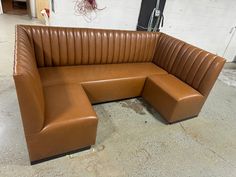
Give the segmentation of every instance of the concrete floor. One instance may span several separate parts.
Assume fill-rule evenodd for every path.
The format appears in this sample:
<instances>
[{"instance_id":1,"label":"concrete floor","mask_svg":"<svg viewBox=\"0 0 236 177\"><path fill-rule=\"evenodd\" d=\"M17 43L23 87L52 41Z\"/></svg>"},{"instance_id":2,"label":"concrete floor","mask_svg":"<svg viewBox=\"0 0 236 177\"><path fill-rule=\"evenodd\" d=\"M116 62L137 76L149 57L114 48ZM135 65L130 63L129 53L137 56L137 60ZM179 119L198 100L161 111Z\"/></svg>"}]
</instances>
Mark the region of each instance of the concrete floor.
<instances>
[{"instance_id":1,"label":"concrete floor","mask_svg":"<svg viewBox=\"0 0 236 177\"><path fill-rule=\"evenodd\" d=\"M14 39L14 25L20 23L28 24L37 23L23 16L18 17L16 16L0 15L0 177L30 177L34 176L41 177L53 176L78 177L156 177L236 177L236 88L227 85L219 81L216 84L203 109L198 118L171 125L166 125L158 113L156 112L141 99L134 99L97 105L94 107L99 117L99 125L96 145L90 150L42 163L34 166L30 166L22 126L12 75Z\"/></svg>"}]
</instances>

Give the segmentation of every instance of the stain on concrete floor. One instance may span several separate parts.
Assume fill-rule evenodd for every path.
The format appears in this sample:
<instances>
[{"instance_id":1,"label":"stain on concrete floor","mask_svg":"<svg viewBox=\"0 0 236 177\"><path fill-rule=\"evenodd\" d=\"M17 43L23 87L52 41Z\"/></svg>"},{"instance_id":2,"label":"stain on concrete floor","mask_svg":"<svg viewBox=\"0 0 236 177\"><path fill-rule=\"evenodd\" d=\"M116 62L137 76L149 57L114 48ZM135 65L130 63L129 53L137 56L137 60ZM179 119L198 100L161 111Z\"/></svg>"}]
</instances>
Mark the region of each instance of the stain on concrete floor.
<instances>
[{"instance_id":1,"label":"stain on concrete floor","mask_svg":"<svg viewBox=\"0 0 236 177\"><path fill-rule=\"evenodd\" d=\"M123 100L125 101L121 102L121 106L127 108L131 109L136 113L141 115L145 115L147 113L145 113L143 105L141 104L139 100L135 99L136 100L132 100L128 99L130 100Z\"/></svg>"}]
</instances>

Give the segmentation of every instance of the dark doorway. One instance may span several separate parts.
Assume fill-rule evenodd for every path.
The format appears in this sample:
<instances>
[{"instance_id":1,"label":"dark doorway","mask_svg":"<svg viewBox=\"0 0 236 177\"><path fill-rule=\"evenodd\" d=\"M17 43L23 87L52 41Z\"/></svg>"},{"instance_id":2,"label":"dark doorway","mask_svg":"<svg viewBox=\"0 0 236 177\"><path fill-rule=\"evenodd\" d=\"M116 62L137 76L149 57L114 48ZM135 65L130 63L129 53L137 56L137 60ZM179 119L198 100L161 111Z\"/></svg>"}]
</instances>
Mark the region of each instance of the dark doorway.
<instances>
[{"instance_id":1,"label":"dark doorway","mask_svg":"<svg viewBox=\"0 0 236 177\"><path fill-rule=\"evenodd\" d=\"M159 31L160 28L163 24L164 19L164 15L163 14L166 1L167 0L142 0L140 12L138 21L137 30L140 31L147 31L149 27L150 21L153 12L154 16L151 21L152 21L151 25L152 27L156 27L156 30L154 31ZM155 11L152 10L157 9L159 15L157 17Z\"/></svg>"},{"instance_id":2,"label":"dark doorway","mask_svg":"<svg viewBox=\"0 0 236 177\"><path fill-rule=\"evenodd\" d=\"M28 14L27 6L28 2L28 0L27 1L25 0L1 0L2 4L3 13L15 15L24 15Z\"/></svg>"}]
</instances>

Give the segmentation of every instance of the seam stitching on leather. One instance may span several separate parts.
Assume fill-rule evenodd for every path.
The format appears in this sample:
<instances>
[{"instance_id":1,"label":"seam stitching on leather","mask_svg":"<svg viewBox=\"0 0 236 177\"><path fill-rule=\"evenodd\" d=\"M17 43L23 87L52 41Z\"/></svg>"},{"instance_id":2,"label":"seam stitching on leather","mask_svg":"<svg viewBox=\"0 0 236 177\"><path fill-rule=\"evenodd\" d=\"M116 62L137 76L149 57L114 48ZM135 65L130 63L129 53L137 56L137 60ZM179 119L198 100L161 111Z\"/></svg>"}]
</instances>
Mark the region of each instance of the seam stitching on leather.
<instances>
[{"instance_id":1,"label":"seam stitching on leather","mask_svg":"<svg viewBox=\"0 0 236 177\"><path fill-rule=\"evenodd\" d=\"M41 51L42 49L42 56L43 54L42 58L43 60L42 63L43 61L42 66L45 66L45 55L44 48L45 46L43 41L42 32L42 28L39 28L40 39L42 47Z\"/></svg>"},{"instance_id":2,"label":"seam stitching on leather","mask_svg":"<svg viewBox=\"0 0 236 177\"><path fill-rule=\"evenodd\" d=\"M69 61L68 48L69 47L68 44L68 39L67 35L68 33L68 29L66 30L65 31L66 45L66 54L67 56L66 61L66 65L69 65Z\"/></svg>"},{"instance_id":3,"label":"seam stitching on leather","mask_svg":"<svg viewBox=\"0 0 236 177\"><path fill-rule=\"evenodd\" d=\"M201 81L201 82L198 87L199 90L201 86L203 82L203 81L205 78L210 69L209 68L211 68L217 57L218 56L216 56L209 67L208 68L206 72L205 72L204 76ZM201 92L204 96L206 95Z\"/></svg>"},{"instance_id":4,"label":"seam stitching on leather","mask_svg":"<svg viewBox=\"0 0 236 177\"><path fill-rule=\"evenodd\" d=\"M168 62L167 60L166 66L167 70L169 70L168 72L172 71L171 70L171 67L170 70L169 69L169 65L170 65L172 60L175 60L177 55L176 54L175 59L173 56L176 51L176 48L178 48L180 43L182 42L180 41L178 41L177 44L175 44L174 48L172 52L172 53L169 58L170 58ZM177 54L179 52L178 50ZM173 65L173 64L172 63L172 65Z\"/></svg>"},{"instance_id":5,"label":"seam stitching on leather","mask_svg":"<svg viewBox=\"0 0 236 177\"><path fill-rule=\"evenodd\" d=\"M164 57L162 56L166 54L165 53L167 46L169 46L169 43L173 42L171 40L171 38L169 38L165 39L167 38L163 39L163 44L160 46L161 48L162 49L157 58L157 64L161 66L162 68L163 66L162 65L162 61Z\"/></svg>"},{"instance_id":6,"label":"seam stitching on leather","mask_svg":"<svg viewBox=\"0 0 236 177\"><path fill-rule=\"evenodd\" d=\"M193 49L191 49L191 53L189 53L188 57L187 57L185 62L182 68L182 71L180 71L179 76L181 78L183 77L181 77L184 71L187 66L186 66L190 57L196 49L196 48ZM200 56L200 53L203 51L201 51L195 56L196 58L199 54ZM184 79L180 79L184 81L186 78L182 78ZM193 61L193 63L194 63L194 62Z\"/></svg>"},{"instance_id":7,"label":"seam stitching on leather","mask_svg":"<svg viewBox=\"0 0 236 177\"><path fill-rule=\"evenodd\" d=\"M200 54L204 52L205 51L201 51L199 55L196 57L195 58L194 62L192 64L187 74L186 73L187 78L186 76L186 81L187 81L190 75L189 76L189 72L193 71L193 69L192 69L195 65L195 63L199 60L201 60L197 58L201 55ZM198 69L199 66L198 66L195 73L194 72L193 78L188 82L190 82L189 85L192 85L193 79L197 73ZM200 66L201 64L209 54L209 53L205 55L200 63Z\"/></svg>"},{"instance_id":8,"label":"seam stitching on leather","mask_svg":"<svg viewBox=\"0 0 236 177\"><path fill-rule=\"evenodd\" d=\"M59 34L57 33L59 33L58 29L56 29L56 33L58 45L58 49L59 59L58 61L60 66L61 63L61 60L60 47Z\"/></svg>"},{"instance_id":9,"label":"seam stitching on leather","mask_svg":"<svg viewBox=\"0 0 236 177\"><path fill-rule=\"evenodd\" d=\"M207 54L204 58L203 60L202 58L202 60L198 67L194 76L191 82L191 84L192 86L196 77L199 73L200 72L198 72L202 65L203 65L204 61L205 59L206 61L206 59L209 55L209 53L207 53Z\"/></svg>"},{"instance_id":10,"label":"seam stitching on leather","mask_svg":"<svg viewBox=\"0 0 236 177\"><path fill-rule=\"evenodd\" d=\"M205 75L209 68L215 60L217 56L214 56L208 67L207 66L205 73L204 71L203 75L200 80L196 88L197 90L199 87L199 86L201 83ZM199 67L199 69L200 69L200 68ZM195 79L195 78L194 77L194 79ZM193 81L193 83L194 83L194 82Z\"/></svg>"},{"instance_id":11,"label":"seam stitching on leather","mask_svg":"<svg viewBox=\"0 0 236 177\"><path fill-rule=\"evenodd\" d=\"M177 75L179 79L181 76L181 74L186 64L188 60L187 58L186 58L183 65L182 66L182 71L181 69L177 70L179 69L176 69L176 74L175 72L176 75L176 77ZM181 57L179 62L178 65L181 64L181 61L184 60L184 57L186 53L187 53L191 46L188 46L188 47ZM195 49L191 51L190 50L190 55L188 56L191 56Z\"/></svg>"},{"instance_id":12,"label":"seam stitching on leather","mask_svg":"<svg viewBox=\"0 0 236 177\"><path fill-rule=\"evenodd\" d=\"M179 54L180 56L180 53L186 44L184 41L183 43L176 55L176 56L172 65L170 69L170 73L174 75L174 73L172 73L173 67L174 67L176 62L177 62L176 59L177 61ZM187 51L188 49L187 47L186 51L184 51L183 55L181 57L178 62L178 65L179 63L181 60L181 59Z\"/></svg>"},{"instance_id":13,"label":"seam stitching on leather","mask_svg":"<svg viewBox=\"0 0 236 177\"><path fill-rule=\"evenodd\" d=\"M160 58L160 64L164 69L165 67L165 63L167 62L166 58L171 49L175 42L175 40L172 40L171 37L169 43L168 41L168 46L165 51L165 48L164 50L161 57Z\"/></svg>"},{"instance_id":14,"label":"seam stitching on leather","mask_svg":"<svg viewBox=\"0 0 236 177\"><path fill-rule=\"evenodd\" d=\"M52 52L52 48L51 35L51 30L48 28L47 28L49 36L49 41L50 45L49 43L50 49L50 54L49 63L50 61L49 66L51 66L53 65L53 59Z\"/></svg>"},{"instance_id":15,"label":"seam stitching on leather","mask_svg":"<svg viewBox=\"0 0 236 177\"><path fill-rule=\"evenodd\" d=\"M155 36L156 40L155 38L154 50L152 56L152 62L155 62L154 59L155 61L155 58L158 46L159 46L159 42L162 35L162 33L157 33ZM159 36L158 37L158 35L159 35Z\"/></svg>"}]
</instances>

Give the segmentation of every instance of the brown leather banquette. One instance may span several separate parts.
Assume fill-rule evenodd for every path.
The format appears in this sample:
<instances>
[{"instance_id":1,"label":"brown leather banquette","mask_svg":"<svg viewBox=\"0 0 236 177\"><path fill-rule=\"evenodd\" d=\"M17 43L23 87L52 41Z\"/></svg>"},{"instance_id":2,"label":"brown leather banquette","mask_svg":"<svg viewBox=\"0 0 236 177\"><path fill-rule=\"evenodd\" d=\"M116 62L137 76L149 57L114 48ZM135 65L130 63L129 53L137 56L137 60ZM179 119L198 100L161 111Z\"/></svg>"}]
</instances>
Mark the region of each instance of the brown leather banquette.
<instances>
[{"instance_id":1,"label":"brown leather banquette","mask_svg":"<svg viewBox=\"0 0 236 177\"><path fill-rule=\"evenodd\" d=\"M98 119L90 104L141 96L149 103L170 123L180 121L198 115L225 62L223 58L217 56L172 37L162 33L109 30L30 26L18 25L16 29L16 39L14 73L14 78L27 142L31 163L49 157L87 147L95 144Z\"/></svg>"}]
</instances>

